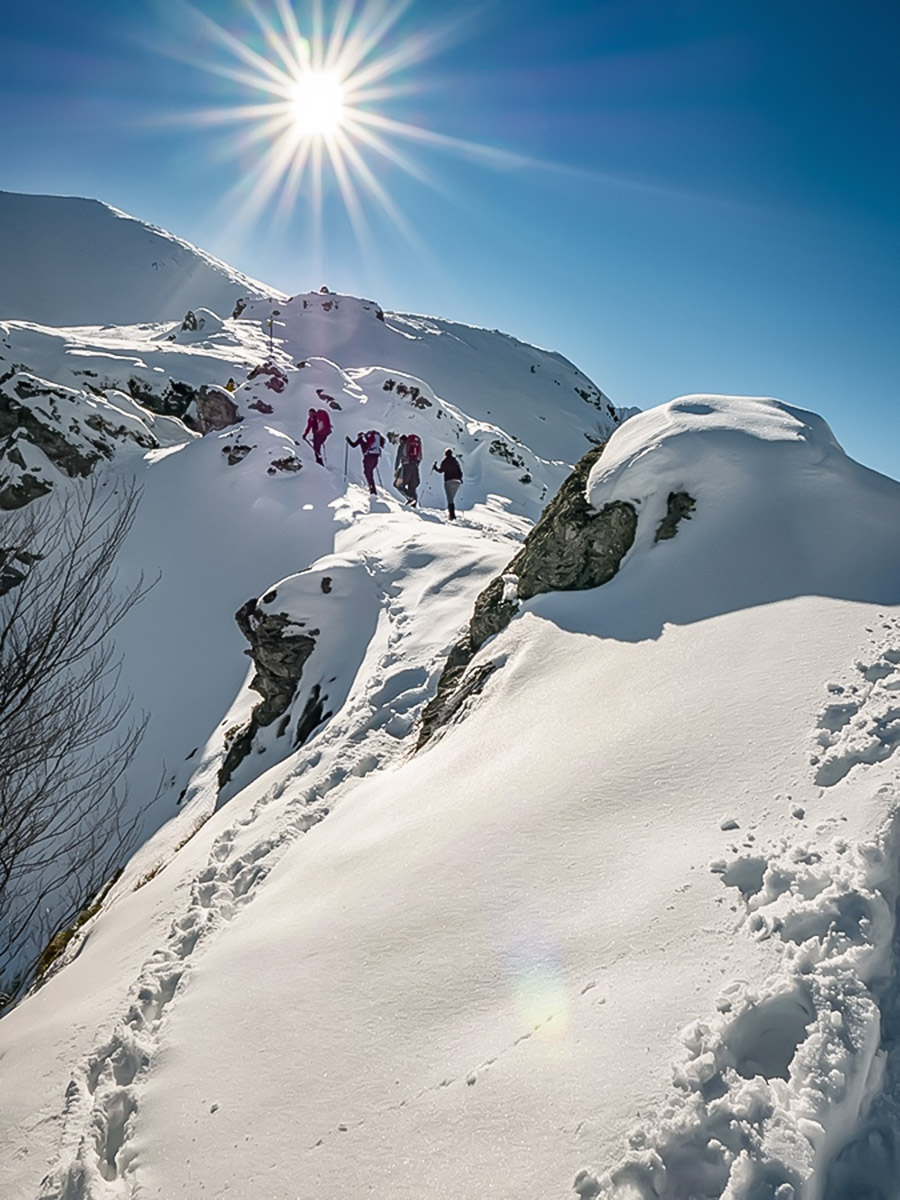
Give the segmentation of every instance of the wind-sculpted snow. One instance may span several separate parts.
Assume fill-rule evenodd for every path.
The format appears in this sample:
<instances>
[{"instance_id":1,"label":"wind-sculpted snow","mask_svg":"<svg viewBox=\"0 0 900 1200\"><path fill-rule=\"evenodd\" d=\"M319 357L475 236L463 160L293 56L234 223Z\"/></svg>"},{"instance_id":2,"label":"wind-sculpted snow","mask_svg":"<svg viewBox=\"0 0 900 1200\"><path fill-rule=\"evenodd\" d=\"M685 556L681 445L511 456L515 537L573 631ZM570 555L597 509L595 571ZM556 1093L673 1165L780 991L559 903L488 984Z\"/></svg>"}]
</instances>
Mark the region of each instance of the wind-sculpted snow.
<instances>
[{"instance_id":1,"label":"wind-sculpted snow","mask_svg":"<svg viewBox=\"0 0 900 1200\"><path fill-rule=\"evenodd\" d=\"M631 639L658 637L665 624L704 620L725 612L810 594L877 604L900 603L900 577L894 565L900 555L900 490L897 483L848 459L821 418L772 400L744 397L689 396L633 417L614 433L588 481L588 498L596 510L616 501L634 505L638 511L637 535L616 581L604 590L604 634ZM686 492L696 504L674 540L657 543L657 534L668 513L669 498Z\"/></svg>"}]
</instances>

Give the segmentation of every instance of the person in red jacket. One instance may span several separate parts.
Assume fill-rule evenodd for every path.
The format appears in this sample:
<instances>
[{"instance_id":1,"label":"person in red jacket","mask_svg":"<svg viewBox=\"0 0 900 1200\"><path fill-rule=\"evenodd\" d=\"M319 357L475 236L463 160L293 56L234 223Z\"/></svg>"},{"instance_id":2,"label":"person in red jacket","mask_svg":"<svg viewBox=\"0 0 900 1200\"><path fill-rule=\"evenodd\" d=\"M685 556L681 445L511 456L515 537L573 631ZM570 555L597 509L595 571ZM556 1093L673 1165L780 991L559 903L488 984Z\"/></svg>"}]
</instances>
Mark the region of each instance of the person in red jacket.
<instances>
[{"instance_id":1,"label":"person in red jacket","mask_svg":"<svg viewBox=\"0 0 900 1200\"><path fill-rule=\"evenodd\" d=\"M376 431L371 430L365 433L360 432L355 440L344 438L349 446L360 447L363 457L363 470L371 494L376 494L376 489L374 476L385 441L383 435Z\"/></svg>"},{"instance_id":2,"label":"person in red jacket","mask_svg":"<svg viewBox=\"0 0 900 1200\"><path fill-rule=\"evenodd\" d=\"M317 464L323 465L322 449L327 438L332 430L331 422L328 412L324 409L309 408L308 413L308 421L302 438L308 442L310 433L312 434L312 446Z\"/></svg>"},{"instance_id":3,"label":"person in red jacket","mask_svg":"<svg viewBox=\"0 0 900 1200\"><path fill-rule=\"evenodd\" d=\"M455 499L463 479L463 474L460 462L454 455L451 448L446 448L441 464L433 463L433 470L443 475L445 492L447 503L449 520L456 519Z\"/></svg>"}]
</instances>

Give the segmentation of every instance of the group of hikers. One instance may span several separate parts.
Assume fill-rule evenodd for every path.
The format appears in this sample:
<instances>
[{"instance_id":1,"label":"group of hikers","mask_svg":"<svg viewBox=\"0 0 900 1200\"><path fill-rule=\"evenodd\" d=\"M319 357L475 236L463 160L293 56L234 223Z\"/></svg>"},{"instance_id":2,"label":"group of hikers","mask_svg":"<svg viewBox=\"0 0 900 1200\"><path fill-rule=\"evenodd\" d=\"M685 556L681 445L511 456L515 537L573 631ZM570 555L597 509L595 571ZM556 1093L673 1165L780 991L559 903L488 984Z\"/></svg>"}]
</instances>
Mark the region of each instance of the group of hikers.
<instances>
[{"instance_id":1,"label":"group of hikers","mask_svg":"<svg viewBox=\"0 0 900 1200\"><path fill-rule=\"evenodd\" d=\"M399 439L394 465L394 485L406 498L406 502L413 507L417 506L422 456L421 438L416 434L402 434ZM359 448L361 452L363 472L371 495L377 492L375 478L378 472L381 455L386 443L383 435L374 429L358 434L355 440L345 436L346 446ZM442 475L449 519L454 520L456 516L455 500L463 479L462 467L451 448L447 448L440 463L434 462L431 469ZM323 450L326 441L333 429L328 410L310 408L303 439L312 446L317 464L324 465Z\"/></svg>"}]
</instances>

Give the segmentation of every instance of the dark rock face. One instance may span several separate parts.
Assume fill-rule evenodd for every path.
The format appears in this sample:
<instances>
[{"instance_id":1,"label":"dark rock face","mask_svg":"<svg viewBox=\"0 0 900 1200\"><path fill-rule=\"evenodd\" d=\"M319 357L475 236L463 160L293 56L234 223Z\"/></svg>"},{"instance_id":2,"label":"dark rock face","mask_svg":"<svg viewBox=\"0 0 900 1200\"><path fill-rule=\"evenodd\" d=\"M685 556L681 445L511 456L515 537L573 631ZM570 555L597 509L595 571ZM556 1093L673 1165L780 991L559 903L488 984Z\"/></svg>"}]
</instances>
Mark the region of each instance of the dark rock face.
<instances>
[{"instance_id":1,"label":"dark rock face","mask_svg":"<svg viewBox=\"0 0 900 1200\"><path fill-rule=\"evenodd\" d=\"M259 608L257 599L250 599L234 615L240 630L252 647L246 652L254 661L257 670L249 685L264 697L253 711L249 725L236 737L229 748L219 772L219 787L225 786L239 764L250 752L255 734L261 728L269 725L290 709L306 662L315 648L319 629L301 630L299 624L284 613L268 613ZM319 708L319 716L309 728L314 728L322 718L323 701L317 695L312 704L313 709ZM312 719L313 714L304 713L300 726Z\"/></svg>"},{"instance_id":2,"label":"dark rock face","mask_svg":"<svg viewBox=\"0 0 900 1200\"><path fill-rule=\"evenodd\" d=\"M136 423L127 424L118 419L114 408L83 403L85 394L76 390L50 384L20 367L14 367L0 378L0 509L9 510L20 508L52 490L52 481L41 476L41 466L30 463L29 447L35 447L50 464L71 478L86 477L101 460L113 458L117 442L132 441L145 448L155 448L159 443L150 432ZM86 389L103 398L103 393L87 384Z\"/></svg>"},{"instance_id":3,"label":"dark rock face","mask_svg":"<svg viewBox=\"0 0 900 1200\"><path fill-rule=\"evenodd\" d=\"M669 493L667 501L667 514L660 523L654 539L654 543L675 537L678 523L682 520L689 520L696 503L694 499L685 492Z\"/></svg>"},{"instance_id":4,"label":"dark rock face","mask_svg":"<svg viewBox=\"0 0 900 1200\"><path fill-rule=\"evenodd\" d=\"M438 726L448 722L466 697L481 688L496 664L486 664L488 671L481 670L472 687L464 675L469 662L488 638L503 630L516 614L519 602L549 591L591 589L610 581L633 543L637 525L637 515L632 505L617 501L596 512L585 499L588 475L604 449L597 445L581 459L505 571L488 585L476 600L468 632L452 649L439 682L437 694L424 710L418 746L423 745Z\"/></svg>"},{"instance_id":5,"label":"dark rock face","mask_svg":"<svg viewBox=\"0 0 900 1200\"><path fill-rule=\"evenodd\" d=\"M224 388L203 385L199 389L195 397L196 427L202 434L223 429L239 422L238 407Z\"/></svg>"},{"instance_id":6,"label":"dark rock face","mask_svg":"<svg viewBox=\"0 0 900 1200\"><path fill-rule=\"evenodd\" d=\"M254 709L254 716L259 727L269 725L290 706L305 663L315 647L318 629L300 631L297 623L283 613L266 613L258 608L256 600L250 600L239 610L235 617L239 627L252 646L249 652L258 670L250 685L263 696L263 702Z\"/></svg>"},{"instance_id":7,"label":"dark rock face","mask_svg":"<svg viewBox=\"0 0 900 1200\"><path fill-rule=\"evenodd\" d=\"M156 414L183 418L187 409L196 397L196 391L188 384L175 380L170 380L160 395L139 377L131 376L127 382L127 390L133 398ZM120 386L117 382L109 386Z\"/></svg>"}]
</instances>

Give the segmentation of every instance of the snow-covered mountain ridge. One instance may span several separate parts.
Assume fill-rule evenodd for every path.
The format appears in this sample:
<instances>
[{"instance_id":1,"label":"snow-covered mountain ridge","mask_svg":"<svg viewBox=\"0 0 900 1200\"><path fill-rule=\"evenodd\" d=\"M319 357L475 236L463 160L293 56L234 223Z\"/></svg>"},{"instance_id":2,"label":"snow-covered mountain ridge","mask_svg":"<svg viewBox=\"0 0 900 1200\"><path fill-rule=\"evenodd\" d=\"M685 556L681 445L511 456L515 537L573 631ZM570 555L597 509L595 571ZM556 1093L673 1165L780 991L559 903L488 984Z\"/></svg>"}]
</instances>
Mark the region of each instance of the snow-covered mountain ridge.
<instances>
[{"instance_id":1,"label":"snow-covered mountain ridge","mask_svg":"<svg viewBox=\"0 0 900 1200\"><path fill-rule=\"evenodd\" d=\"M96 200L69 197L25 195L0 191L0 320L13 319L52 326L126 324L180 319L188 308L202 305L229 316L239 298L251 296L283 299L283 294L238 272L181 239Z\"/></svg>"},{"instance_id":2,"label":"snow-covered mountain ridge","mask_svg":"<svg viewBox=\"0 0 900 1200\"><path fill-rule=\"evenodd\" d=\"M811 1200L897 1195L896 802L900 736L900 485L848 460L821 419L773 400L692 395L598 431L606 397L564 360L506 337L432 318L402 317L355 298L308 292L289 300L249 302L235 320L194 299L204 326L57 330L11 321L4 328L5 412L25 412L6 439L1 472L15 490L25 471L52 484L33 504L56 504L70 477L27 431L30 422L67 436L113 486L138 478L144 490L134 530L119 559L124 584L140 569L161 581L118 629L125 682L152 718L131 780L134 803L145 802L165 761L165 791L145 815L146 841L46 983L0 1020L0 1118L8 1151L0 1162L0 1194L47 1200L221 1194L243 1197L589 1196ZM260 728L224 790L218 770L256 703L234 614L249 598L315 640L285 718ZM604 586L568 592L518 587L555 538L572 543L612 505L634 513L633 537ZM475 650L463 679L481 676L425 751L413 753L420 715L481 594L499 589L509 622ZM393 495L386 460L376 497L361 486L359 454L341 436L379 428L391 454L401 432L418 432L427 448L418 510ZM238 423L200 436L178 420L231 375ZM448 523L429 463L448 444L460 452L465 472L458 522ZM608 442L556 524L530 531L592 438ZM327 405L335 427L320 468L302 441L308 406ZM182 414L154 416L136 399L132 376L158 399L177 381Z\"/></svg>"}]
</instances>

